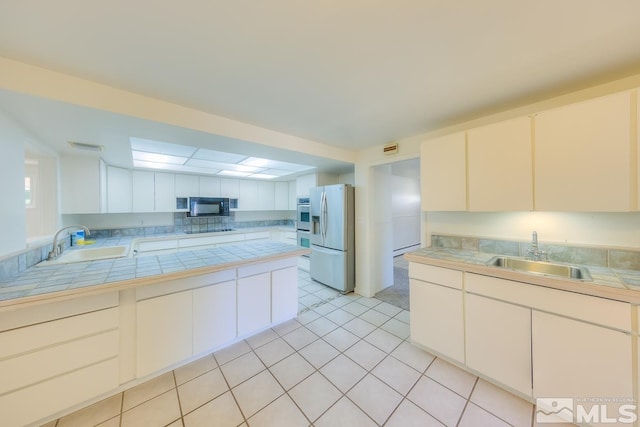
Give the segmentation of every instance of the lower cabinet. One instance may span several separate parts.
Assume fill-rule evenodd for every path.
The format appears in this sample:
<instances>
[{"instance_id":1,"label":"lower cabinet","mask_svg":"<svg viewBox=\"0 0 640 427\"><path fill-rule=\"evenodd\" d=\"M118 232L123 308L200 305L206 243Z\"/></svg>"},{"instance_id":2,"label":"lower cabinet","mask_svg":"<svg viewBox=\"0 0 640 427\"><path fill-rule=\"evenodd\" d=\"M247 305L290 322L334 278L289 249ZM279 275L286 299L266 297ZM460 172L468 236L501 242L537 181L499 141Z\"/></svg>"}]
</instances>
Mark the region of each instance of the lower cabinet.
<instances>
[{"instance_id":1,"label":"lower cabinet","mask_svg":"<svg viewBox=\"0 0 640 427\"><path fill-rule=\"evenodd\" d=\"M297 316L298 306L298 301L297 278L298 273L297 265L283 269L271 272L271 323L279 323L291 319Z\"/></svg>"},{"instance_id":2,"label":"lower cabinet","mask_svg":"<svg viewBox=\"0 0 640 427\"><path fill-rule=\"evenodd\" d=\"M192 317L193 307L192 291L185 291L177 293L161 296L137 302L137 376L142 377L191 357L193 353L192 346L193 321Z\"/></svg>"},{"instance_id":3,"label":"lower cabinet","mask_svg":"<svg viewBox=\"0 0 640 427\"><path fill-rule=\"evenodd\" d=\"M532 318L533 360L533 397L553 397L562 396L578 398L633 399L633 377L632 338L630 334L559 316L534 310Z\"/></svg>"},{"instance_id":4,"label":"lower cabinet","mask_svg":"<svg viewBox=\"0 0 640 427\"><path fill-rule=\"evenodd\" d=\"M264 273L238 279L237 293L238 299L238 335L242 337L251 333L259 330L271 323L271 286L270 273L266 272Z\"/></svg>"},{"instance_id":5,"label":"lower cabinet","mask_svg":"<svg viewBox=\"0 0 640 427\"><path fill-rule=\"evenodd\" d=\"M465 302L466 354L466 363L468 367L484 374L493 379L526 395L531 395L532 386L531 381L531 310L518 306L467 293Z\"/></svg>"},{"instance_id":6,"label":"lower cabinet","mask_svg":"<svg viewBox=\"0 0 640 427\"><path fill-rule=\"evenodd\" d=\"M193 290L193 351L194 355L200 354L206 351L220 346L235 339L237 334L236 327L236 285L234 280Z\"/></svg>"},{"instance_id":7,"label":"lower cabinet","mask_svg":"<svg viewBox=\"0 0 640 427\"><path fill-rule=\"evenodd\" d=\"M410 311L411 341L457 361L464 363L464 343L463 300L462 291L412 278L410 282Z\"/></svg>"}]
</instances>

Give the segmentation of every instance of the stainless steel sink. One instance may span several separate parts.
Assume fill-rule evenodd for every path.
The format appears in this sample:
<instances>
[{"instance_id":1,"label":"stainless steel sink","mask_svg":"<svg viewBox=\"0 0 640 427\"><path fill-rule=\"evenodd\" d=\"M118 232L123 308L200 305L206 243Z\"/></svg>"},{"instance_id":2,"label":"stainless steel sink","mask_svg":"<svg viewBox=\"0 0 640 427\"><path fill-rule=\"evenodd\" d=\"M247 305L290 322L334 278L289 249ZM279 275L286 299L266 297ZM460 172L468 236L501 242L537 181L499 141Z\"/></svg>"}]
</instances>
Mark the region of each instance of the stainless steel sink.
<instances>
[{"instance_id":1,"label":"stainless steel sink","mask_svg":"<svg viewBox=\"0 0 640 427\"><path fill-rule=\"evenodd\" d=\"M501 256L496 256L487 261L486 265L515 270L529 273L552 276L584 281L589 281L593 280L588 270L583 267L549 262L537 261L521 258Z\"/></svg>"}]
</instances>

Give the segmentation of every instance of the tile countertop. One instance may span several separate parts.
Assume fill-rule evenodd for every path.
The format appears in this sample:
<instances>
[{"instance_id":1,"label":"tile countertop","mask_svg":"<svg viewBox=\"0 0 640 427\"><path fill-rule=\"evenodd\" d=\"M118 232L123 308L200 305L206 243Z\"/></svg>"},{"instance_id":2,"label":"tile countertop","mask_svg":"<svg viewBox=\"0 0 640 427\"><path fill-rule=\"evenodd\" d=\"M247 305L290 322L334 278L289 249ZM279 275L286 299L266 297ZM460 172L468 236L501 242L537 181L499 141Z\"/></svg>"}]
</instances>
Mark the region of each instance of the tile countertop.
<instances>
[{"instance_id":1,"label":"tile countertop","mask_svg":"<svg viewBox=\"0 0 640 427\"><path fill-rule=\"evenodd\" d=\"M219 247L189 250L166 254L135 256L81 262L44 265L36 265L7 281L0 282L0 309L8 309L22 307L27 305L72 298L90 293L124 289L228 269L251 263L263 262L282 258L307 254L309 250L285 243L268 240L240 242ZM110 237L108 238L97 238L94 244L71 248L66 251L98 247L131 245L137 237ZM166 234L165 237L194 236L182 234ZM240 232L249 232L254 230L244 229Z\"/></svg>"},{"instance_id":2,"label":"tile countertop","mask_svg":"<svg viewBox=\"0 0 640 427\"><path fill-rule=\"evenodd\" d=\"M409 261L474 273L563 290L637 304L640 304L640 271L630 270L616 270L604 267L584 265L589 271L594 281L584 281L560 278L485 265L488 260L497 254L493 254L473 251L443 248L423 248L403 255Z\"/></svg>"}]
</instances>

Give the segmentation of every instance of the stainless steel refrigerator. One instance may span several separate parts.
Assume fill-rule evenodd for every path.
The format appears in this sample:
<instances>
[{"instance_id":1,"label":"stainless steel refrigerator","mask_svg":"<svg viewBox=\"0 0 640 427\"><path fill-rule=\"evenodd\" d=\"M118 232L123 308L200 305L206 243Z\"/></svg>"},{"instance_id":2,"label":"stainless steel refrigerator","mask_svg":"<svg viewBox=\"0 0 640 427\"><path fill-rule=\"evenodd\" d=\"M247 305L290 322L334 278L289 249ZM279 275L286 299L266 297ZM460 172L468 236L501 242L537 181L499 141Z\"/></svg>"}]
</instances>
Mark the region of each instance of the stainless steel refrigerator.
<instances>
[{"instance_id":1,"label":"stainless steel refrigerator","mask_svg":"<svg viewBox=\"0 0 640 427\"><path fill-rule=\"evenodd\" d=\"M346 184L339 184L312 188L310 189L311 243L310 270L311 278L319 282L345 293L353 291L355 286L355 235L354 190L353 186Z\"/></svg>"}]
</instances>

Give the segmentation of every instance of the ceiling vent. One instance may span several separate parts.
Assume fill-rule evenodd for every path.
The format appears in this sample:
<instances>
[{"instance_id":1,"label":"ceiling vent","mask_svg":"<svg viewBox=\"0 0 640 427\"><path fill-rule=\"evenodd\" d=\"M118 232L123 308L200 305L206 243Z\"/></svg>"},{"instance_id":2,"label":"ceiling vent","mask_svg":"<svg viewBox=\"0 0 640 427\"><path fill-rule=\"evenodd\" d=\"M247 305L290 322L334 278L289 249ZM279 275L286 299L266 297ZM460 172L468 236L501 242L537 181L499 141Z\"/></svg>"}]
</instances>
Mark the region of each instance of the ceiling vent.
<instances>
[{"instance_id":1,"label":"ceiling vent","mask_svg":"<svg viewBox=\"0 0 640 427\"><path fill-rule=\"evenodd\" d=\"M99 152L103 151L104 147L102 145L98 145L83 143L71 141L68 141L69 145L74 148L76 149L95 152Z\"/></svg>"},{"instance_id":2,"label":"ceiling vent","mask_svg":"<svg viewBox=\"0 0 640 427\"><path fill-rule=\"evenodd\" d=\"M383 153L386 155L397 154L398 152L398 144L397 142L395 143L388 144L383 147Z\"/></svg>"}]
</instances>

